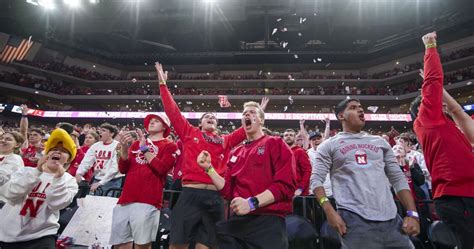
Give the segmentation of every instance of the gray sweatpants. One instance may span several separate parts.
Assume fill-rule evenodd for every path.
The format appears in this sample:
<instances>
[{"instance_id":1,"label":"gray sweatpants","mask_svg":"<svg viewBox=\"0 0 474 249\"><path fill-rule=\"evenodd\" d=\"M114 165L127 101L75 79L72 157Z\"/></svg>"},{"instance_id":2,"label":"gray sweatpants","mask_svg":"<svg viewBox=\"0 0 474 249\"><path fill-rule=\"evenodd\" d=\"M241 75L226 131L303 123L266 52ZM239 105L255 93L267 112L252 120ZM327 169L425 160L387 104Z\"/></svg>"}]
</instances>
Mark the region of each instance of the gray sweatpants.
<instances>
[{"instance_id":1,"label":"gray sweatpants","mask_svg":"<svg viewBox=\"0 0 474 249\"><path fill-rule=\"evenodd\" d=\"M387 248L396 249L414 249L414 246L407 235L403 234L401 229L402 225L402 219L398 214L394 219L386 221L372 221L366 220L360 216L350 211L339 209L338 212L346 224L347 232L344 236L340 236L342 246L341 249L358 249L362 248L367 249L383 249Z\"/></svg>"}]
</instances>

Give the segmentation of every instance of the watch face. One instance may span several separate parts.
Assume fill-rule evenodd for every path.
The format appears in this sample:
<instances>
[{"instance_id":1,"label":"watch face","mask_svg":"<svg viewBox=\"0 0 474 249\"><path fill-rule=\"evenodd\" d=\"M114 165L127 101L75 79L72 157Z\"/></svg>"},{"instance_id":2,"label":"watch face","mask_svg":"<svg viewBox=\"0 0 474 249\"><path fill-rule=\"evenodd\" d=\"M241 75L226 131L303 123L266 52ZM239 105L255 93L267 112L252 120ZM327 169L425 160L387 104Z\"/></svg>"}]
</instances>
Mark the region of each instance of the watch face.
<instances>
[{"instance_id":1,"label":"watch face","mask_svg":"<svg viewBox=\"0 0 474 249\"><path fill-rule=\"evenodd\" d=\"M259 203L258 199L255 197L254 196L251 200L255 207L258 207Z\"/></svg>"}]
</instances>

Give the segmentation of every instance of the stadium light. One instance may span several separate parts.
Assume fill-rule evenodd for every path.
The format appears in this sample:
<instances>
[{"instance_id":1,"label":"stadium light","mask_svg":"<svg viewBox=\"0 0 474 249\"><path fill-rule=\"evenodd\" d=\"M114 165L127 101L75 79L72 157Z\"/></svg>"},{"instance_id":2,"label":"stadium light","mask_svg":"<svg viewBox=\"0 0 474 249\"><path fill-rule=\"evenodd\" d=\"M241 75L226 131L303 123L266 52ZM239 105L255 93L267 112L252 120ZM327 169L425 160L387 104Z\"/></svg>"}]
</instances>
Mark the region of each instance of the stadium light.
<instances>
[{"instance_id":1,"label":"stadium light","mask_svg":"<svg viewBox=\"0 0 474 249\"><path fill-rule=\"evenodd\" d=\"M26 0L27 3L38 6L38 2L35 0Z\"/></svg>"},{"instance_id":2,"label":"stadium light","mask_svg":"<svg viewBox=\"0 0 474 249\"><path fill-rule=\"evenodd\" d=\"M92 4L98 4L99 2L99 0L89 0L89 3Z\"/></svg>"},{"instance_id":3,"label":"stadium light","mask_svg":"<svg viewBox=\"0 0 474 249\"><path fill-rule=\"evenodd\" d=\"M38 3L41 6L47 10L50 10L55 9L55 5L54 0L39 0Z\"/></svg>"},{"instance_id":4,"label":"stadium light","mask_svg":"<svg viewBox=\"0 0 474 249\"><path fill-rule=\"evenodd\" d=\"M64 4L68 5L71 8L78 8L80 6L81 2L81 0L63 0Z\"/></svg>"}]
</instances>

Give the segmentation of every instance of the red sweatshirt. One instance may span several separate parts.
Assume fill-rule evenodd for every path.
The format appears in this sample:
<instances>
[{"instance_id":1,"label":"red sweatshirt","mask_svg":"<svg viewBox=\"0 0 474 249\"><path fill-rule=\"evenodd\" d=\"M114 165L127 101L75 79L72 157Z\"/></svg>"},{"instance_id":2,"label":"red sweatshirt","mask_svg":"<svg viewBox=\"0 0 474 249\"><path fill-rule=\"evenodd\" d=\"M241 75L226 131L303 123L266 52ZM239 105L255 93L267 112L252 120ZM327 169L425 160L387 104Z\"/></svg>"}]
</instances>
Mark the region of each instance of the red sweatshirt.
<instances>
[{"instance_id":1,"label":"red sweatshirt","mask_svg":"<svg viewBox=\"0 0 474 249\"><path fill-rule=\"evenodd\" d=\"M302 190L302 196L305 196L309 194L309 185L312 169L309 157L305 150L298 146L292 146L291 149L293 153L295 161L296 167L296 181L297 183L296 188Z\"/></svg>"},{"instance_id":2,"label":"red sweatshirt","mask_svg":"<svg viewBox=\"0 0 474 249\"><path fill-rule=\"evenodd\" d=\"M425 77L422 88L422 94L423 98L419 110L418 116L414 123L414 129L421 143L427 166L430 172L432 179L432 187L434 194L434 198L439 198L443 196L453 196L474 197L474 155L471 145L465 136L456 126L453 122L446 117L442 110L443 73L439 55L436 48L430 48L426 50L424 61L424 71Z\"/></svg>"},{"instance_id":3,"label":"red sweatshirt","mask_svg":"<svg viewBox=\"0 0 474 249\"><path fill-rule=\"evenodd\" d=\"M183 144L181 140L177 140L176 144L178 148L179 152L177 158L175 166L174 166L172 174L173 174L173 181L175 181L182 178L182 171L181 171L183 163L183 156L181 155L183 152Z\"/></svg>"},{"instance_id":4,"label":"red sweatshirt","mask_svg":"<svg viewBox=\"0 0 474 249\"><path fill-rule=\"evenodd\" d=\"M194 183L213 184L211 179L197 163L197 158L201 151L206 150L211 154L212 162L211 162L217 173L224 175L226 169L225 164L228 160L232 148L240 144L246 137L244 129L242 127L228 135L221 136L215 135L213 133L201 131L199 128L193 126L184 118L166 86L160 84L160 93L164 109L171 122L176 132L179 136L183 143L183 153L180 155L183 157L182 166L182 177L183 185L187 183Z\"/></svg>"},{"instance_id":5,"label":"red sweatshirt","mask_svg":"<svg viewBox=\"0 0 474 249\"><path fill-rule=\"evenodd\" d=\"M281 138L265 135L258 139L247 144L242 145L235 149L228 163L228 169L225 175L225 184L223 188L220 192L224 198L230 200L236 197L248 198L260 194L266 190L270 190L275 198L275 202L267 206L256 209L249 214L254 215L271 215L284 216L292 212L292 199L296 186L296 182L295 161L291 150L288 146Z\"/></svg>"},{"instance_id":6,"label":"red sweatshirt","mask_svg":"<svg viewBox=\"0 0 474 249\"><path fill-rule=\"evenodd\" d=\"M84 157L89 147L85 147L87 148L84 150L84 146L82 147L79 148L81 149L77 149L77 151L75 159L71 162L67 172L73 176L75 176L78 168ZM94 176L94 167L90 168L84 176L83 176L85 180L89 182L91 181L93 176Z\"/></svg>"},{"instance_id":7,"label":"red sweatshirt","mask_svg":"<svg viewBox=\"0 0 474 249\"><path fill-rule=\"evenodd\" d=\"M147 144L149 150L155 157L149 164L139 149L139 141L134 142L129 149L128 154L128 160L123 160L120 158L118 166L121 174L126 174L125 181L122 194L118 200L118 204L137 203L144 203L152 205L159 209L162 207L162 200L163 190L166 180L167 172L175 165L177 148L176 144L167 139L158 141L154 141L153 144Z\"/></svg>"}]
</instances>

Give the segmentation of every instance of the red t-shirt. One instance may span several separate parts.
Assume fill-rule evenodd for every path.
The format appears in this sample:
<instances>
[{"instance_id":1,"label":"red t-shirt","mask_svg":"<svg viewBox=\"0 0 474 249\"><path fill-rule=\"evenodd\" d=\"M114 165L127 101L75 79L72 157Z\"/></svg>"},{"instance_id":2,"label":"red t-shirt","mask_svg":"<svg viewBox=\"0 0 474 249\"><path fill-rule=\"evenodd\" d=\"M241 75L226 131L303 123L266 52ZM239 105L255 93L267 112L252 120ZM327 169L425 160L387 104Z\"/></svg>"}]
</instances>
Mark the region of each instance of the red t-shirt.
<instances>
[{"instance_id":1,"label":"red t-shirt","mask_svg":"<svg viewBox=\"0 0 474 249\"><path fill-rule=\"evenodd\" d=\"M149 164L139 149L139 141L134 142L129 149L128 154L128 160L119 159L119 171L126 176L122 194L119 199L118 204L137 203L144 203L152 205L159 209L162 207L162 200L163 190L166 180L167 172L174 166L176 159L176 154L178 149L175 143L167 139L158 141L154 141L153 144L147 144L150 152L156 156Z\"/></svg>"},{"instance_id":2,"label":"red t-shirt","mask_svg":"<svg viewBox=\"0 0 474 249\"><path fill-rule=\"evenodd\" d=\"M424 61L424 71L425 77L422 88L422 94L423 98L419 110L418 116L414 123L414 130L422 146L426 164L431 175L432 179L432 187L435 199L444 196L451 196L474 197L474 157L473 148L465 136L456 126L451 120L446 117L442 110L443 73L439 55L436 48L430 48L426 50Z\"/></svg>"},{"instance_id":3,"label":"red t-shirt","mask_svg":"<svg viewBox=\"0 0 474 249\"><path fill-rule=\"evenodd\" d=\"M199 128L192 126L189 122L181 113L177 105L173 99L169 91L165 85L160 85L160 93L164 109L174 128L183 143L183 151L180 155L183 157L182 168L181 167L183 185L187 183L194 183L213 184L211 179L197 163L197 156L204 150L208 151L211 155L212 164L218 174L224 175L226 169L225 164L228 160L232 148L240 144L246 137L244 129L242 127L228 135L219 136L209 132L202 132Z\"/></svg>"},{"instance_id":4,"label":"red t-shirt","mask_svg":"<svg viewBox=\"0 0 474 249\"><path fill-rule=\"evenodd\" d=\"M267 190L271 191L275 199L275 202L267 206L256 209L249 214L254 215L271 215L284 216L292 212L292 200L296 187L296 181L295 162L292 151L285 142L279 137L267 136L265 135L254 141L242 145L236 148L233 152L228 163L228 168L225 175L225 184L223 188L220 192L224 198L231 200L236 197L248 198L259 194Z\"/></svg>"},{"instance_id":5,"label":"red t-shirt","mask_svg":"<svg viewBox=\"0 0 474 249\"><path fill-rule=\"evenodd\" d=\"M305 150L298 146L292 146L291 149L293 153L295 159L296 167L296 171L297 183L296 188L302 190L302 196L305 196L309 194L309 185L311 174L312 169L309 157Z\"/></svg>"},{"instance_id":6,"label":"red t-shirt","mask_svg":"<svg viewBox=\"0 0 474 249\"><path fill-rule=\"evenodd\" d=\"M27 148L24 148L21 150L22 154L22 158L25 166L30 167L37 167L37 161L35 162L29 160L30 157L34 157L39 158L43 155L40 156L41 152L41 149L37 149L34 145L30 144L29 145Z\"/></svg>"}]
</instances>

